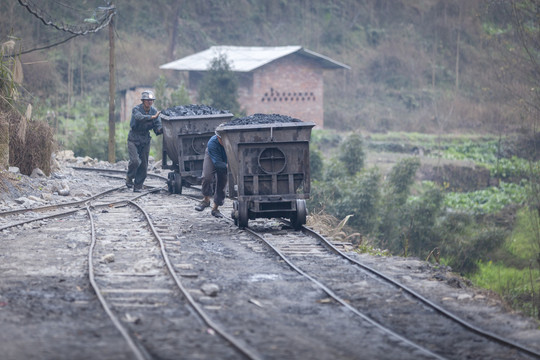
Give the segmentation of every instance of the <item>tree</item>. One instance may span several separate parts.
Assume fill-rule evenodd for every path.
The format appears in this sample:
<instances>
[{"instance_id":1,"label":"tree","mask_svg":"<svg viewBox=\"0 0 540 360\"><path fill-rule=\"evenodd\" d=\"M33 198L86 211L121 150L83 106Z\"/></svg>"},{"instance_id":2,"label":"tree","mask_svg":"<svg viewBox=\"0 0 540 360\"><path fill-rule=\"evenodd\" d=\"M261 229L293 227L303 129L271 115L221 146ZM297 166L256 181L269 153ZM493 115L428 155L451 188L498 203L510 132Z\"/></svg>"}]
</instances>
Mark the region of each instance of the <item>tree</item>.
<instances>
[{"instance_id":1,"label":"tree","mask_svg":"<svg viewBox=\"0 0 540 360\"><path fill-rule=\"evenodd\" d=\"M416 173L420 166L420 159L413 157L400 160L392 169L388 175L385 183L382 188L381 202L378 229L378 236L383 246L385 246L395 254L398 254L402 249L406 253L408 249L406 242L411 240L408 238L404 239L403 235L411 225L407 204L407 200L410 195L410 190L413 184Z\"/></svg>"},{"instance_id":2,"label":"tree","mask_svg":"<svg viewBox=\"0 0 540 360\"><path fill-rule=\"evenodd\" d=\"M232 113L239 114L240 108L237 98L238 86L236 77L227 60L225 55L222 54L213 59L207 72L202 80L202 84L199 90L199 101L218 109L228 110Z\"/></svg>"},{"instance_id":3,"label":"tree","mask_svg":"<svg viewBox=\"0 0 540 360\"><path fill-rule=\"evenodd\" d=\"M534 163L540 158L540 94L540 0L510 0L506 1L487 1L488 7L487 18L491 25L489 32L494 61L497 61L497 76L499 80L501 92L507 99L511 99L515 105L511 110L513 116L511 120L517 122L525 137L519 144L526 144L526 152L530 161L530 194L527 205L531 212L531 219L536 219L540 213L540 175ZM540 223L535 220L535 248L530 260L540 267ZM540 300L536 305L540 315Z\"/></svg>"},{"instance_id":4,"label":"tree","mask_svg":"<svg viewBox=\"0 0 540 360\"><path fill-rule=\"evenodd\" d=\"M353 133L346 138L340 146L339 160L343 162L349 174L353 175L360 171L364 166L365 154L363 148L363 141L361 136L355 133Z\"/></svg>"}]
</instances>

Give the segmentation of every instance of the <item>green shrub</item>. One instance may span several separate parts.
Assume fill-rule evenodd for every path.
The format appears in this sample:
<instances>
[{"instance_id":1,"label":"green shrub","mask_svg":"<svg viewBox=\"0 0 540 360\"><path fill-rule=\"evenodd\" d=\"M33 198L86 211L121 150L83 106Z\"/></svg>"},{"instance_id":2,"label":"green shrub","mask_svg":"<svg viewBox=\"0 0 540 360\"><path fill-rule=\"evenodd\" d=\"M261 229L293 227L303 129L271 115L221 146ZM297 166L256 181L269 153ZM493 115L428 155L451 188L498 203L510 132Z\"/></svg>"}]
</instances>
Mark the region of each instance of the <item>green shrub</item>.
<instances>
[{"instance_id":1,"label":"green shrub","mask_svg":"<svg viewBox=\"0 0 540 360\"><path fill-rule=\"evenodd\" d=\"M378 170L374 168L367 171L362 171L351 177L338 178L331 182L321 182L315 181L312 186L311 199L308 203L309 207L316 211L323 211L336 217L342 219L349 215L352 215L348 222L349 225L365 234L369 234L376 225L378 204L380 197L380 182L381 176Z\"/></svg>"},{"instance_id":2,"label":"green shrub","mask_svg":"<svg viewBox=\"0 0 540 360\"><path fill-rule=\"evenodd\" d=\"M311 189L310 198L307 202L308 208L313 212L325 212L335 216L335 212L334 208L336 200L341 197L341 190L336 181L332 182L324 181L313 180L311 185Z\"/></svg>"},{"instance_id":3,"label":"green shrub","mask_svg":"<svg viewBox=\"0 0 540 360\"><path fill-rule=\"evenodd\" d=\"M323 156L320 150L319 150L314 146L310 145L310 178L313 180L321 180L323 176Z\"/></svg>"},{"instance_id":4,"label":"green shrub","mask_svg":"<svg viewBox=\"0 0 540 360\"><path fill-rule=\"evenodd\" d=\"M338 186L343 189L341 198L336 203L334 208L336 216L341 219L348 215L352 214L354 216L348 221L349 225L353 226L361 232L365 234L370 234L376 225L377 215L377 209L379 205L380 195L380 187L381 175L377 169L375 168L365 171L359 172L353 177L339 181Z\"/></svg>"},{"instance_id":5,"label":"green shrub","mask_svg":"<svg viewBox=\"0 0 540 360\"><path fill-rule=\"evenodd\" d=\"M514 307L522 311L526 314L532 317L539 317L538 306L535 302L538 295L538 290L540 287L540 271L537 269L517 269L494 263L491 261L484 262L480 261L478 264L478 272L470 278L476 286L492 290L500 294Z\"/></svg>"},{"instance_id":6,"label":"green shrub","mask_svg":"<svg viewBox=\"0 0 540 360\"><path fill-rule=\"evenodd\" d=\"M392 169L388 178L388 192L390 196L397 197L400 202L404 202L409 194L410 189L414 182L416 173L420 166L420 160L416 157L411 157L399 161Z\"/></svg>"},{"instance_id":7,"label":"green shrub","mask_svg":"<svg viewBox=\"0 0 540 360\"><path fill-rule=\"evenodd\" d=\"M325 181L332 182L338 179L349 177L349 173L344 163L332 157L324 167L323 174L323 178Z\"/></svg>"},{"instance_id":8,"label":"green shrub","mask_svg":"<svg viewBox=\"0 0 540 360\"><path fill-rule=\"evenodd\" d=\"M430 251L439 246L440 237L437 228L437 221L443 209L442 207L443 203L444 195L441 189L434 185L428 185L419 196L409 197L403 208L400 223L403 228L402 243L408 247L405 252L422 258L426 258Z\"/></svg>"},{"instance_id":9,"label":"green shrub","mask_svg":"<svg viewBox=\"0 0 540 360\"><path fill-rule=\"evenodd\" d=\"M478 269L478 260L488 260L491 254L503 244L505 239L508 234L505 230L489 224L477 224L468 214L458 213L450 213L445 217L440 225L439 232L441 237L440 246L441 255L445 258L447 263L457 272L464 274L474 274Z\"/></svg>"},{"instance_id":10,"label":"green shrub","mask_svg":"<svg viewBox=\"0 0 540 360\"><path fill-rule=\"evenodd\" d=\"M363 141L361 136L355 133L348 136L340 145L339 150L339 160L344 163L346 169L349 175L353 175L363 169L364 165L365 157L365 153L363 147Z\"/></svg>"},{"instance_id":11,"label":"green shrub","mask_svg":"<svg viewBox=\"0 0 540 360\"><path fill-rule=\"evenodd\" d=\"M75 156L87 156L103 160L108 160L108 105L104 104L94 104L92 98L88 97L84 99L76 102L71 108L63 107L59 109L57 140L61 148L74 150ZM116 123L115 130L115 154L117 160L123 160L128 158L127 151L127 135L129 131L129 123L125 122Z\"/></svg>"},{"instance_id":12,"label":"green shrub","mask_svg":"<svg viewBox=\"0 0 540 360\"><path fill-rule=\"evenodd\" d=\"M332 149L338 148L340 143L342 139L342 135L334 131L325 129L314 129L311 134L311 138L310 142L314 145L316 145L319 149L324 150L326 155Z\"/></svg>"},{"instance_id":13,"label":"green shrub","mask_svg":"<svg viewBox=\"0 0 540 360\"><path fill-rule=\"evenodd\" d=\"M515 256L519 258L533 263L537 261L536 257L540 256L540 236L539 232L540 226L540 218L538 212L525 206L518 212L515 226L507 244L509 251Z\"/></svg>"}]
</instances>

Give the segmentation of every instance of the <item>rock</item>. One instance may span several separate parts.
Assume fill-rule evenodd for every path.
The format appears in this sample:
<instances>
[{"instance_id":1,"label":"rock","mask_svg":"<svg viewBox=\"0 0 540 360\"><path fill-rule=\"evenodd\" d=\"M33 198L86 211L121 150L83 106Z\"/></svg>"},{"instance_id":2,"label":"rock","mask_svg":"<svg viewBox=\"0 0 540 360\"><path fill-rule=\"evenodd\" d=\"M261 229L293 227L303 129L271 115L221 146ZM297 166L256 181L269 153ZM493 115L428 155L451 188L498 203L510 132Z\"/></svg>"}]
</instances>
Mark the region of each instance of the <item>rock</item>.
<instances>
[{"instance_id":1,"label":"rock","mask_svg":"<svg viewBox=\"0 0 540 360\"><path fill-rule=\"evenodd\" d=\"M89 197L93 195L87 190L83 189L76 189L71 192L71 194L72 196L77 197Z\"/></svg>"},{"instance_id":2,"label":"rock","mask_svg":"<svg viewBox=\"0 0 540 360\"><path fill-rule=\"evenodd\" d=\"M69 196L70 194L70 189L68 185L67 181L60 181L62 182L57 182L53 183L52 188L52 192L54 193L55 191L58 195L65 196Z\"/></svg>"},{"instance_id":3,"label":"rock","mask_svg":"<svg viewBox=\"0 0 540 360\"><path fill-rule=\"evenodd\" d=\"M77 161L76 160L74 156L74 152L71 150L64 150L56 153L56 158L60 161L73 162Z\"/></svg>"},{"instance_id":4,"label":"rock","mask_svg":"<svg viewBox=\"0 0 540 360\"><path fill-rule=\"evenodd\" d=\"M32 172L30 176L32 178L41 178L46 177L45 173L40 169L39 168L35 168Z\"/></svg>"},{"instance_id":5,"label":"rock","mask_svg":"<svg viewBox=\"0 0 540 360\"><path fill-rule=\"evenodd\" d=\"M204 284L201 286L201 290L208 296L213 297L217 296L217 294L220 290L219 286L217 284L209 283L208 284Z\"/></svg>"},{"instance_id":6,"label":"rock","mask_svg":"<svg viewBox=\"0 0 540 360\"><path fill-rule=\"evenodd\" d=\"M18 167L10 166L8 170L11 173L16 174L20 174L20 169Z\"/></svg>"},{"instance_id":7,"label":"rock","mask_svg":"<svg viewBox=\"0 0 540 360\"><path fill-rule=\"evenodd\" d=\"M139 261L133 265L134 271L138 273L146 273L155 268L156 268L156 264L152 261L148 260L141 260Z\"/></svg>"},{"instance_id":8,"label":"rock","mask_svg":"<svg viewBox=\"0 0 540 360\"><path fill-rule=\"evenodd\" d=\"M151 166L151 171L153 171L157 173L160 173L160 169L162 168L162 160L160 160L156 162Z\"/></svg>"},{"instance_id":9,"label":"rock","mask_svg":"<svg viewBox=\"0 0 540 360\"><path fill-rule=\"evenodd\" d=\"M69 196L70 194L70 192L69 188L64 188L66 189L62 189L58 190L58 195L65 196Z\"/></svg>"},{"instance_id":10,"label":"rock","mask_svg":"<svg viewBox=\"0 0 540 360\"><path fill-rule=\"evenodd\" d=\"M98 162L96 160L88 156L84 156L86 157L77 157L76 159L77 163L85 165L94 165Z\"/></svg>"},{"instance_id":11,"label":"rock","mask_svg":"<svg viewBox=\"0 0 540 360\"><path fill-rule=\"evenodd\" d=\"M14 200L17 204L23 204L29 200L25 197L20 197Z\"/></svg>"},{"instance_id":12,"label":"rock","mask_svg":"<svg viewBox=\"0 0 540 360\"><path fill-rule=\"evenodd\" d=\"M127 170L128 162L128 161L123 160L121 161L116 162L115 166L119 167L124 168L122 169Z\"/></svg>"},{"instance_id":13,"label":"rock","mask_svg":"<svg viewBox=\"0 0 540 360\"><path fill-rule=\"evenodd\" d=\"M115 257L114 254L107 254L103 256L101 260L102 263L110 263L115 261Z\"/></svg>"},{"instance_id":14,"label":"rock","mask_svg":"<svg viewBox=\"0 0 540 360\"><path fill-rule=\"evenodd\" d=\"M51 157L51 171L57 171L61 169L61 166L59 162L53 157Z\"/></svg>"}]
</instances>

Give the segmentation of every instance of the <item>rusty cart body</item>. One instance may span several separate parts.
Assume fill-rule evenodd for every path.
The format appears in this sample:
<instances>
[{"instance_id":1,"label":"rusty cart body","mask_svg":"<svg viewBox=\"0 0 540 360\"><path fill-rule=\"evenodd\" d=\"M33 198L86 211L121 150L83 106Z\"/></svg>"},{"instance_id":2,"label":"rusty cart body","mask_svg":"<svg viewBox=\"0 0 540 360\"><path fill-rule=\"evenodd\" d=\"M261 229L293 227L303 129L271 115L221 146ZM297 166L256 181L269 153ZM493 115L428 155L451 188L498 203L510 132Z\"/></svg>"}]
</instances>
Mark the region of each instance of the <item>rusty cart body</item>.
<instances>
[{"instance_id":1,"label":"rusty cart body","mask_svg":"<svg viewBox=\"0 0 540 360\"><path fill-rule=\"evenodd\" d=\"M206 146L210 138L214 135L216 127L222 123L226 122L232 118L233 114L228 113L224 114L195 115L183 116L173 116L161 115L163 131L162 164L163 169L174 170L168 173L168 192L182 194L182 186L189 186L201 184L201 178Z\"/></svg>"},{"instance_id":2,"label":"rusty cart body","mask_svg":"<svg viewBox=\"0 0 540 360\"><path fill-rule=\"evenodd\" d=\"M312 122L291 122L285 123L239 125L221 125L215 130L222 138L224 147L228 158L229 176L229 197L234 199L232 216L236 225L242 228L247 227L249 219L264 218L288 218L297 231L306 221L307 211L305 201L310 194L309 143L312 129L316 124Z\"/></svg>"}]
</instances>

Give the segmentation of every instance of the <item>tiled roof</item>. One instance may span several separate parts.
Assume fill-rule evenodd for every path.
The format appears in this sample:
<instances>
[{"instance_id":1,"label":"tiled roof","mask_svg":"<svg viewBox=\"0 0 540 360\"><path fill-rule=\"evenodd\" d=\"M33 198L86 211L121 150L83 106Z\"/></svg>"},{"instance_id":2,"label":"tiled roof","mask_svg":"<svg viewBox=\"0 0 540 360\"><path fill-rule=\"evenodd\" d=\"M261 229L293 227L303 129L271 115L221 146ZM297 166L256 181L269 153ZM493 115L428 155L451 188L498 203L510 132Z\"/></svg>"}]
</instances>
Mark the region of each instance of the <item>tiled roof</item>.
<instances>
[{"instance_id":1,"label":"tiled roof","mask_svg":"<svg viewBox=\"0 0 540 360\"><path fill-rule=\"evenodd\" d=\"M250 72L275 60L294 53L315 59L320 63L322 67L330 69L337 69L341 68L350 69L347 65L340 63L327 57L306 49L300 46L259 47L227 46L213 46L206 50L165 64L160 66L160 69L165 69L187 71L207 71L212 61L220 55L224 55L232 70L239 72Z\"/></svg>"}]
</instances>

